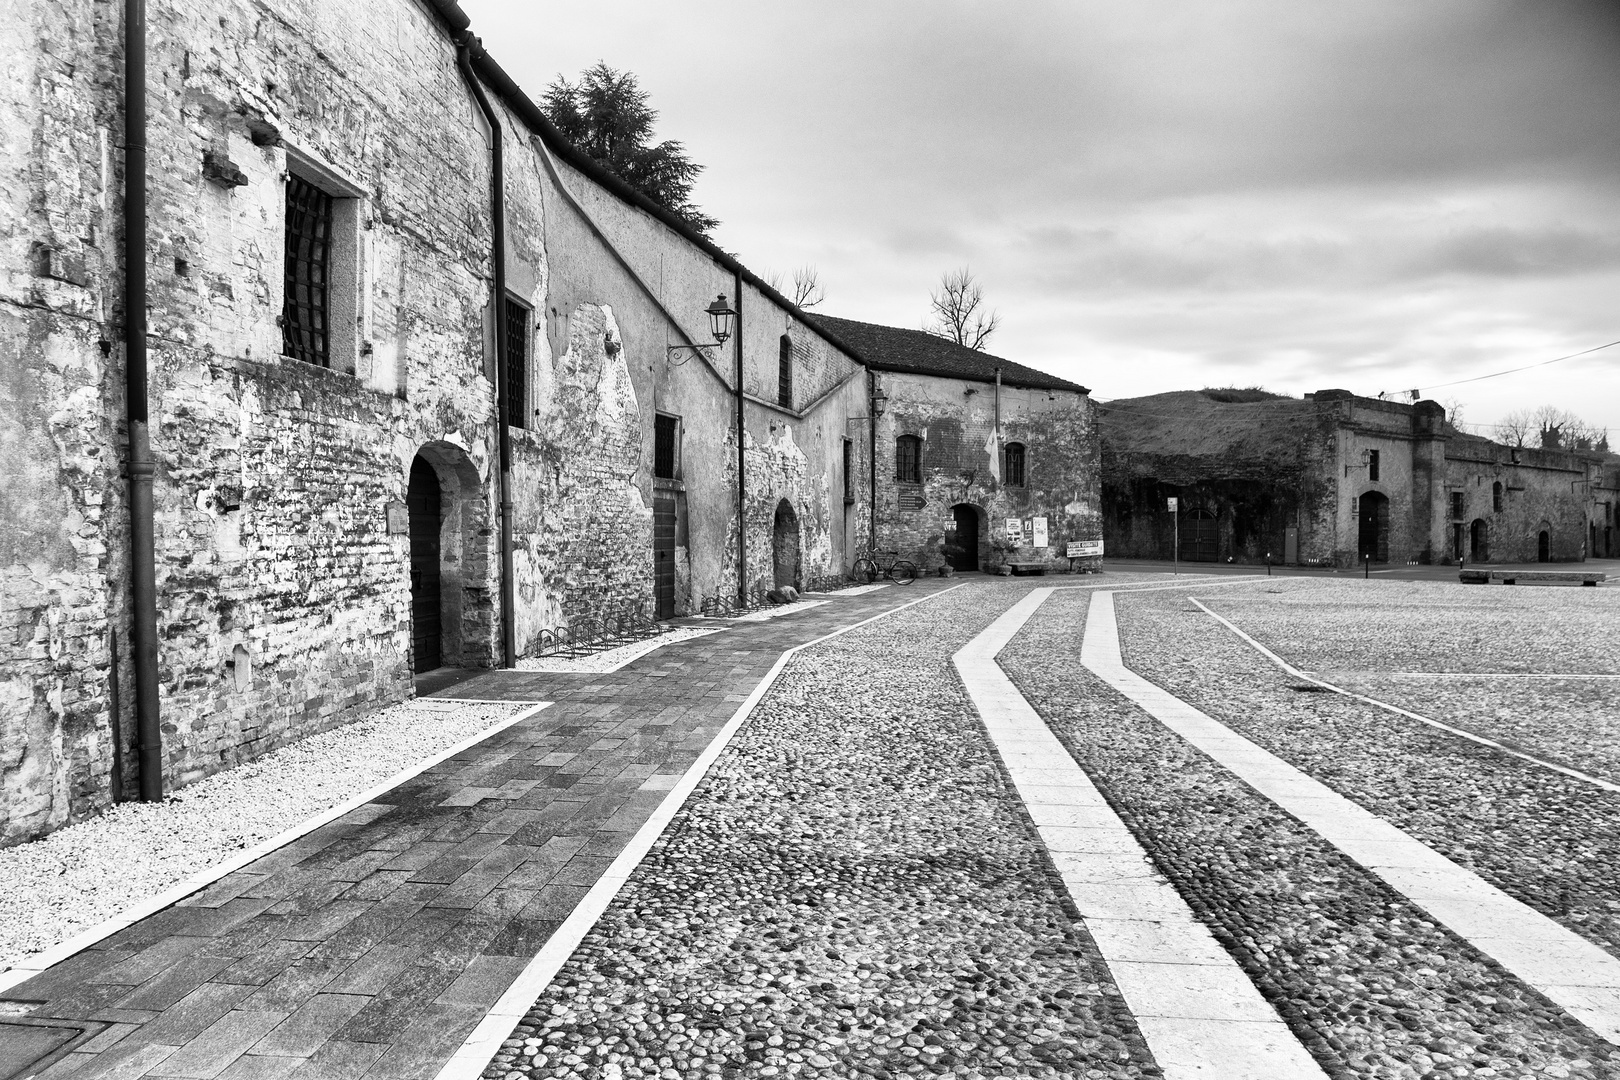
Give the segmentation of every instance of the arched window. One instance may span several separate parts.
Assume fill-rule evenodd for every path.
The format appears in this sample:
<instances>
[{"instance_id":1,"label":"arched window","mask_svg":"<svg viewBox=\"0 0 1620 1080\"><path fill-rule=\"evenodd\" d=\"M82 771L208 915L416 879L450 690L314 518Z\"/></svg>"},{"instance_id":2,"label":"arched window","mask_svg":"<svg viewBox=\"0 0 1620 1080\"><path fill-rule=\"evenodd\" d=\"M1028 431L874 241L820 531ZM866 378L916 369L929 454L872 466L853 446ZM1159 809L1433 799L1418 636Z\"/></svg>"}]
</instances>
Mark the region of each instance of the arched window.
<instances>
[{"instance_id":1,"label":"arched window","mask_svg":"<svg viewBox=\"0 0 1620 1080\"><path fill-rule=\"evenodd\" d=\"M1493 512L1501 512L1503 509L1503 484L1499 481L1493 484Z\"/></svg>"},{"instance_id":2,"label":"arched window","mask_svg":"<svg viewBox=\"0 0 1620 1080\"><path fill-rule=\"evenodd\" d=\"M1026 485L1026 456L1024 443L1010 442L1005 445L1003 479L1004 485L1021 487Z\"/></svg>"},{"instance_id":3,"label":"arched window","mask_svg":"<svg viewBox=\"0 0 1620 1080\"><path fill-rule=\"evenodd\" d=\"M903 483L921 483L920 457L921 439L914 435L900 435L896 441L896 481Z\"/></svg>"},{"instance_id":4,"label":"arched window","mask_svg":"<svg viewBox=\"0 0 1620 1080\"><path fill-rule=\"evenodd\" d=\"M792 344L788 334L783 334L780 339L779 348L779 404L787 408L793 408L793 385Z\"/></svg>"}]
</instances>

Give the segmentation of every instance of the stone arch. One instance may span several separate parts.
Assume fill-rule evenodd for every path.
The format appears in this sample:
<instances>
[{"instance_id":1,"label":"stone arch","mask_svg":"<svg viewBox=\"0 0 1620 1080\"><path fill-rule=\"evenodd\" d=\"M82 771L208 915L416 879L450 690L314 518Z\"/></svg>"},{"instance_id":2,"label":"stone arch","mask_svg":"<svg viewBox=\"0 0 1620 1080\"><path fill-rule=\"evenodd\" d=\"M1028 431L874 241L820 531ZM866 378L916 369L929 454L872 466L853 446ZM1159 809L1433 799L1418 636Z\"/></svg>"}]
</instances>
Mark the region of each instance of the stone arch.
<instances>
[{"instance_id":1,"label":"stone arch","mask_svg":"<svg viewBox=\"0 0 1620 1080\"><path fill-rule=\"evenodd\" d=\"M1544 519L1539 526L1537 545L1537 561L1542 563L1551 562L1551 527L1549 522Z\"/></svg>"},{"instance_id":2,"label":"stone arch","mask_svg":"<svg viewBox=\"0 0 1620 1080\"><path fill-rule=\"evenodd\" d=\"M981 507L968 503L958 503L950 507L951 519L951 531L946 534L946 562L958 571L979 570L983 549L987 547L986 517Z\"/></svg>"},{"instance_id":3,"label":"stone arch","mask_svg":"<svg viewBox=\"0 0 1620 1080\"><path fill-rule=\"evenodd\" d=\"M407 502L411 519L411 562L413 670L420 672L432 666L487 667L495 664L496 590L491 586L490 513L483 480L464 449L446 441L423 444L411 462ZM432 624L436 606L437 626Z\"/></svg>"},{"instance_id":4,"label":"stone arch","mask_svg":"<svg viewBox=\"0 0 1620 1080\"><path fill-rule=\"evenodd\" d=\"M773 562L773 587L778 589L789 586L802 591L802 579L800 526L798 514L789 500L784 498L778 504L774 513L772 544Z\"/></svg>"}]
</instances>

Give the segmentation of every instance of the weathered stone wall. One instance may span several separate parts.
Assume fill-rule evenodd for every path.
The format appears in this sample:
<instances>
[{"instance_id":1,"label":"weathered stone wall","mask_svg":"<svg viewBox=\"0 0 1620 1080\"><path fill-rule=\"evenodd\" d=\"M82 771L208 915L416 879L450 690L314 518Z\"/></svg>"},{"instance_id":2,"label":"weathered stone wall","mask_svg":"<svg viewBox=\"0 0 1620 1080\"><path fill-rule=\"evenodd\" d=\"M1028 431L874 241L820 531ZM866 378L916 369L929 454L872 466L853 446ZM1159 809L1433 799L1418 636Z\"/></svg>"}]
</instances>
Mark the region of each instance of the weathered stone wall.
<instances>
[{"instance_id":1,"label":"weathered stone wall","mask_svg":"<svg viewBox=\"0 0 1620 1080\"><path fill-rule=\"evenodd\" d=\"M1588 462L1576 454L1529 448L1513 448L1476 438L1455 439L1448 448L1446 464L1445 534L1451 534L1453 525L1463 525L1465 553L1471 538L1469 534L1476 519L1484 523L1487 551L1481 561L1504 563L1536 562L1539 554L1539 535L1544 529L1549 535L1550 561L1574 561L1586 557L1589 539L1586 486ZM1462 515L1451 512L1452 492L1462 495ZM1502 484L1501 510L1495 509L1495 484ZM1448 535L1446 545L1449 554L1453 539Z\"/></svg>"},{"instance_id":2,"label":"weathered stone wall","mask_svg":"<svg viewBox=\"0 0 1620 1080\"><path fill-rule=\"evenodd\" d=\"M1050 539L1045 550L1017 552L1020 558L1038 558L1066 568L1063 552L1069 541L1102 539L1099 446L1093 406L1089 396L1071 391L1035 390L1004 386L1000 392L1001 442L990 442L996 410L994 385L971 381L886 372L879 377L890 400L877 429L877 498L878 548L896 550L924 570L941 566L945 533L954 528L953 507L965 503L978 511L980 564L989 552L991 535L1003 533L1005 518L1047 517ZM900 483L896 471L897 438L912 434L922 439L921 484ZM1013 441L1026 446L1026 485L1008 486L1001 475L1001 449Z\"/></svg>"},{"instance_id":3,"label":"weathered stone wall","mask_svg":"<svg viewBox=\"0 0 1620 1080\"><path fill-rule=\"evenodd\" d=\"M117 221L106 198L117 177L111 91L118 72L108 45L117 31L107 5L68 1L10 6L0 30L0 131L0 306L0 533L0 844L46 830L107 804L113 743L109 722L110 599L122 578L112 522L121 516L122 491L113 410L121 406L115 338L116 294L108 286L117 271Z\"/></svg>"}]
</instances>

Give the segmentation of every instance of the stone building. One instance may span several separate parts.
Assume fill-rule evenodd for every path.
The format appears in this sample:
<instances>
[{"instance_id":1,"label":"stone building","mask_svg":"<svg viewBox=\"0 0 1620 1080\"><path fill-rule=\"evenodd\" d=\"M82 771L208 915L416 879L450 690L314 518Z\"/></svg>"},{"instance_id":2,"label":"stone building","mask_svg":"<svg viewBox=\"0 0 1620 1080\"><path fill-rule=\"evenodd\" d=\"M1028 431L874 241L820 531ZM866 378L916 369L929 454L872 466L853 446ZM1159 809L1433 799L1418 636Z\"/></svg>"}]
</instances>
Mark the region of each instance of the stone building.
<instances>
[{"instance_id":1,"label":"stone building","mask_svg":"<svg viewBox=\"0 0 1620 1080\"><path fill-rule=\"evenodd\" d=\"M618 608L664 617L696 612L708 597L838 581L870 536L870 440L857 434L869 412L873 375L858 353L673 214L649 202L567 144L477 42L453 0L151 1L146 28L145 122L128 145L147 147L147 168L127 170L122 6L85 0L24 0L1 27L0 129L30 137L0 140L0 431L9 456L0 501L0 844L36 836L154 784L173 787L413 693L413 673L442 664L490 667L520 658L542 632ZM712 345L710 306L735 312L727 340ZM125 193L148 215L145 231L126 229ZM143 565L155 586L140 601Z\"/></svg>"},{"instance_id":2,"label":"stone building","mask_svg":"<svg viewBox=\"0 0 1620 1080\"><path fill-rule=\"evenodd\" d=\"M1245 391L1208 390L1168 393L1101 405L1104 542L1113 557L1170 558L1173 550L1186 561L1265 562L1346 567L1363 564L1567 561L1586 558L1593 533L1587 520L1597 503L1590 478L1598 474L1592 455L1505 446L1448 428L1443 408L1430 400L1409 404L1355 396L1344 390L1325 390L1296 399ZM1170 497L1178 500L1174 515L1167 508Z\"/></svg>"},{"instance_id":3,"label":"stone building","mask_svg":"<svg viewBox=\"0 0 1620 1080\"><path fill-rule=\"evenodd\" d=\"M1018 556L1067 568L1068 542L1101 539L1097 433L1089 390L1074 383L920 331L815 315L811 319L843 340L869 367L885 409L868 431L874 445L875 483L871 488L874 549L896 551L925 570L949 563L958 569L979 569L991 555L991 538L1022 532ZM1092 554L1081 565L1092 569L1100 559Z\"/></svg>"}]
</instances>

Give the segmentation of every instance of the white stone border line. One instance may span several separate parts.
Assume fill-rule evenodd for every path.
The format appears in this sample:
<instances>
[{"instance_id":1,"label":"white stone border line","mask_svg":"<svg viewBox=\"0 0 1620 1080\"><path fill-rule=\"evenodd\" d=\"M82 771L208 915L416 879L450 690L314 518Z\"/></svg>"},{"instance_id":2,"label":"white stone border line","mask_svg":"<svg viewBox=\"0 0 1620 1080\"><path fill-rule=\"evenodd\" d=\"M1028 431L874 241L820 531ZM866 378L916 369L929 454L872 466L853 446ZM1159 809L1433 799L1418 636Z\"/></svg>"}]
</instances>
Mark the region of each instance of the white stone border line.
<instances>
[{"instance_id":1,"label":"white stone border line","mask_svg":"<svg viewBox=\"0 0 1620 1080\"><path fill-rule=\"evenodd\" d=\"M1112 592L1092 593L1081 653L1082 664L1158 720L1460 936L1606 1040L1620 1046L1620 959L1492 886L1488 882L1125 667L1122 660Z\"/></svg>"},{"instance_id":2,"label":"white stone border line","mask_svg":"<svg viewBox=\"0 0 1620 1080\"><path fill-rule=\"evenodd\" d=\"M27 957L0 975L0 993L10 989L130 925L172 905L254 861L363 806L397 786L507 728L532 717L549 706L551 702L489 702L524 707L518 713L404 769L362 793L209 868L52 947ZM416 701L441 701L431 697Z\"/></svg>"},{"instance_id":3,"label":"white stone border line","mask_svg":"<svg viewBox=\"0 0 1620 1080\"><path fill-rule=\"evenodd\" d=\"M953 657L954 664L1094 941L1102 954L1149 1047L1168 1080L1219 1077L1223 1080L1308 1080L1326 1075L1242 970L1150 861L1140 844L994 659L1055 589L1034 589Z\"/></svg>"},{"instance_id":4,"label":"white stone border line","mask_svg":"<svg viewBox=\"0 0 1620 1080\"><path fill-rule=\"evenodd\" d=\"M918 598L786 650L578 904L435 1076L435 1080L476 1080L599 919L648 852L795 654L870 623L964 587L959 584Z\"/></svg>"},{"instance_id":5,"label":"white stone border line","mask_svg":"<svg viewBox=\"0 0 1620 1080\"><path fill-rule=\"evenodd\" d=\"M1536 765L1615 793L1620 793L1620 784L1514 749L1494 740L1353 691L1347 690L1297 669L1227 619L1211 610L1196 598L1189 598L1192 603L1226 627L1291 676L1339 694L1450 733Z\"/></svg>"}]
</instances>

